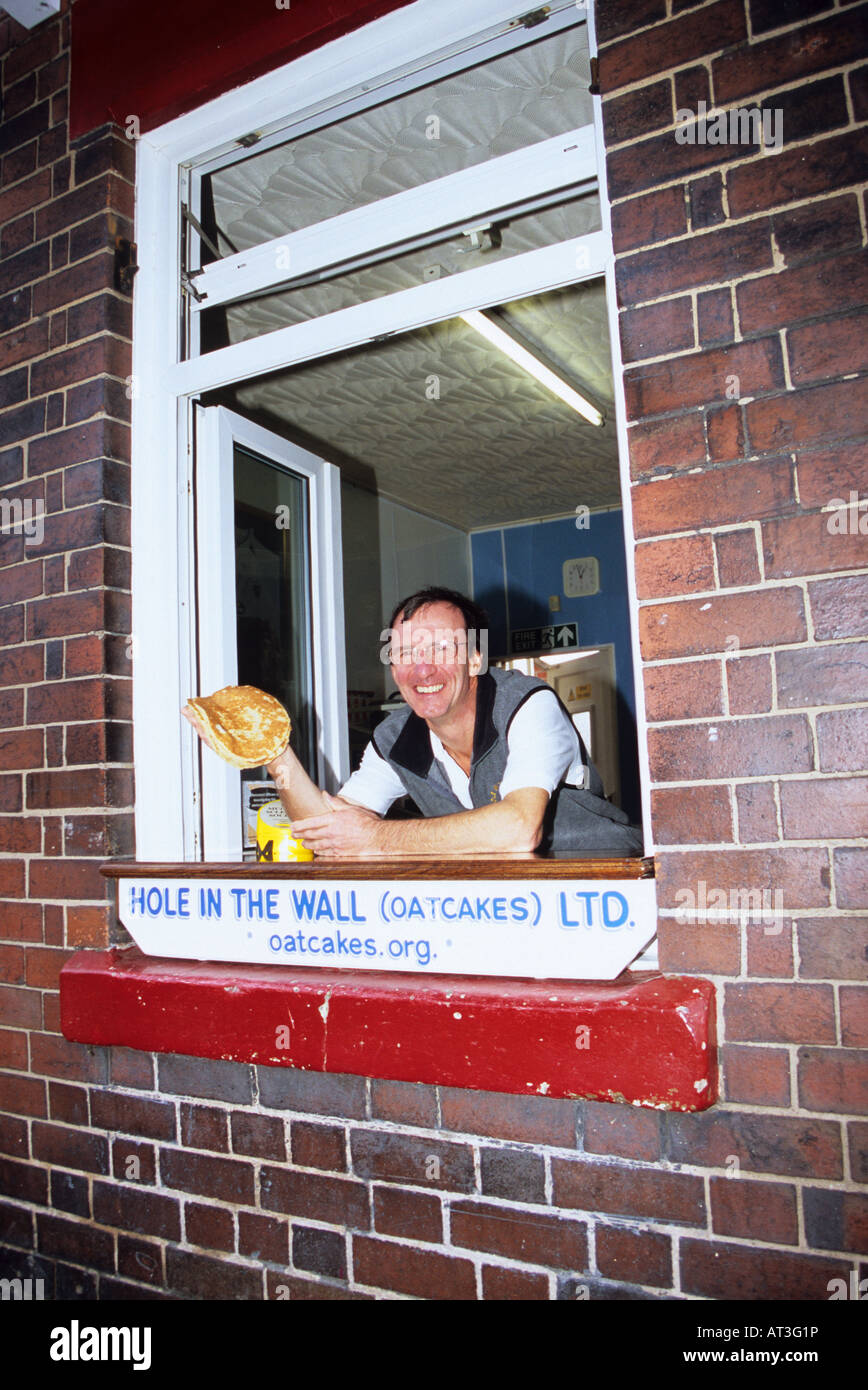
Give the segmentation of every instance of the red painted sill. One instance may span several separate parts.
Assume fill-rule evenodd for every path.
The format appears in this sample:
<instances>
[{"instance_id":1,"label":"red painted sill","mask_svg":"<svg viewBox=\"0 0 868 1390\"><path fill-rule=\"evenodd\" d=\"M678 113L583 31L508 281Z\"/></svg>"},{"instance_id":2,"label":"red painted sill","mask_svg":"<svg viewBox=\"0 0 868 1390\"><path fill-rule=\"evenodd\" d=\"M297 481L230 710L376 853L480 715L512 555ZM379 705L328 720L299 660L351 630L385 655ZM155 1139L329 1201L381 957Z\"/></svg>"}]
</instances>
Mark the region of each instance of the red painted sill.
<instances>
[{"instance_id":1,"label":"red painted sill","mask_svg":"<svg viewBox=\"0 0 868 1390\"><path fill-rule=\"evenodd\" d=\"M600 983L326 969L291 965L222 963L153 958L133 946L104 952L83 951L69 959L61 974L61 1027L73 1041L309 1070L512 1093L600 1099L674 1110L704 1110L716 1100L714 985L699 978L624 973L617 981ZM548 859L532 854L461 860L461 876L475 881L528 876L543 878L639 878L653 875L652 860ZM144 865L115 860L102 867L107 877L252 877L274 881L298 871L288 865ZM440 878L456 873L456 861L391 860L386 864L309 865L311 877Z\"/></svg>"},{"instance_id":2,"label":"red painted sill","mask_svg":"<svg viewBox=\"0 0 868 1390\"><path fill-rule=\"evenodd\" d=\"M64 1036L79 1042L279 1066L512 1093L591 1098L682 1111L703 1110L715 1101L714 985L700 978L625 974L613 983L581 983L436 976L166 960L146 957L134 946L121 950L79 952L68 961L61 974L61 1017Z\"/></svg>"}]
</instances>

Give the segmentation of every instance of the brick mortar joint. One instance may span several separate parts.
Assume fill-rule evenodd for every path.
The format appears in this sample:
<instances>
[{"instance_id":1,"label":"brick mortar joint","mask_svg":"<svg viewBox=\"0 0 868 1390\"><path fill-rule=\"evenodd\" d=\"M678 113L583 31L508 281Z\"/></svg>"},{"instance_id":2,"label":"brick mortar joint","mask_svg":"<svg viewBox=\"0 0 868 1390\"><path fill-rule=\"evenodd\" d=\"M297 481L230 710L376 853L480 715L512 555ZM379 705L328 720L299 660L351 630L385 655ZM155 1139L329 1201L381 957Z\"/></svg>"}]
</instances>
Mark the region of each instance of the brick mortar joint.
<instances>
[{"instance_id":1,"label":"brick mortar joint","mask_svg":"<svg viewBox=\"0 0 868 1390\"><path fill-rule=\"evenodd\" d=\"M689 230L614 252L616 266L628 257L658 252L678 243L696 239L697 235L711 235L747 225L751 222L769 220L777 216L800 211L819 203L850 194L855 197L861 214L861 194L866 186L863 180L854 183L841 185L806 198L796 198L758 213L748 212L738 216L728 215L726 221L716 226L699 231ZM652 186L613 203L612 212L628 208L631 202L665 191L683 189L686 196L687 188L684 182L676 179L667 184ZM814 266L861 248L855 247L823 249L807 258L781 268L788 270ZM735 280L709 283L722 286L772 275L775 270L774 264L760 271L746 273ZM684 289L670 292L663 299L688 292ZM703 284L695 288L704 290L710 286ZM633 306L622 306L620 313Z\"/></svg>"},{"instance_id":2,"label":"brick mortar joint","mask_svg":"<svg viewBox=\"0 0 868 1390\"><path fill-rule=\"evenodd\" d=\"M552 1202L526 1202L483 1192L480 1186L471 1192L414 1181L414 1175L370 1175L304 1166L288 1160L201 1150L177 1141L163 1141L140 1135L131 1136L94 1125L87 1127L57 1119L31 1117L34 1121L77 1134L105 1135L134 1143L151 1143L156 1151L158 1176L163 1148L174 1154L244 1163L261 1173L262 1166L364 1184L371 1194L373 1184L442 1197L449 1201L472 1200L513 1209L572 1211L578 1209L558 1207ZM531 1142L523 1146L552 1160L559 1159L571 1166L584 1166L607 1170L653 1172L703 1178L713 1170L726 1174L725 1164L694 1164L667 1157L651 1160L589 1150L577 1152ZM865 1123L865 1115L804 1109L797 1104L786 1107L770 1107L720 1099L713 1108L715 1114L804 1121L837 1124L840 1128L845 1122ZM122 1177L83 1170L89 1178L143 1193L156 1190L182 1199L206 1198L207 1194L196 1194L168 1186L162 1178L155 1184L134 1185ZM842 1051L865 1052L863 1048L845 1048L833 1043L782 1042L775 1040L732 1039L730 1044L773 1050L791 1049L794 1057L802 1046L838 1053ZM748 1170L755 1180L797 1183L828 1183L831 1190L839 1190L846 1179ZM233 1210L255 1210L255 1204L220 1199L221 1204ZM27 1161L50 1170L64 1167L54 1161L35 1158ZM476 1142L487 1145L492 1141L481 1137ZM12 1073L23 1077L30 1073Z\"/></svg>"},{"instance_id":3,"label":"brick mortar joint","mask_svg":"<svg viewBox=\"0 0 868 1390\"><path fill-rule=\"evenodd\" d=\"M715 60L742 46L744 41L740 40L720 48L714 48L697 56L601 92L602 102L616 100L625 95L636 95L648 88L668 79L673 80L679 75L698 66L704 66L713 80L713 64ZM741 102L755 104L776 93L783 94L791 90L859 70L864 64L864 56L844 62L831 61L829 66L803 76L790 76L783 81L754 91L721 106L715 101L709 105L709 111L726 111ZM608 57L615 45L647 33L667 20L661 20L643 29L632 29L627 33L605 43L599 50L600 59ZM781 29L749 41L747 53L772 38L782 36L785 30ZM807 27L813 21L802 18L789 26L791 34ZM841 12L833 11L825 17L832 17ZM622 143L637 143L644 137L638 136L635 141Z\"/></svg>"},{"instance_id":4,"label":"brick mortar joint","mask_svg":"<svg viewBox=\"0 0 868 1390\"><path fill-rule=\"evenodd\" d=\"M556 1278L585 1273L593 1277L598 1270L594 1239L597 1228L589 1225L587 1269L583 1271L571 1270L560 1266L532 1265L495 1252L479 1251L467 1246L421 1241L413 1237L388 1235L370 1228L365 1230L350 1229L347 1233L349 1241L358 1236L413 1249L419 1254L428 1251L448 1257L466 1259L478 1269L483 1262L507 1269L522 1269L529 1273L539 1271ZM709 1244L721 1242L749 1248L761 1247L764 1252L773 1251L783 1254L799 1255L808 1254L829 1259L842 1258L858 1264L859 1252L834 1250L807 1245L804 1240L801 1203L799 1203L799 1244L768 1241L695 1228L654 1226L652 1233L671 1236L676 1279L680 1268L680 1241L684 1238L705 1241ZM62 1212L59 1219L69 1219L79 1225L95 1226L110 1235L114 1244L115 1265L117 1266L118 1241L121 1236L128 1235L154 1241L165 1252L171 1249L205 1252L203 1258L216 1259L230 1257L234 1265L262 1271L264 1285L266 1274L271 1270L296 1271L304 1277L321 1282L328 1278L289 1263L285 1265L280 1261L258 1260L236 1251L224 1252L208 1247L198 1246L186 1240L174 1241L168 1238L126 1232L116 1227L106 1227L74 1213ZM616 1218L609 1228L620 1229L642 1223L643 1218ZM15 1204L37 1216L41 1214L38 1205L14 1198ZM285 1217L291 1230L297 1219L306 1222L307 1217ZM98 1271L101 1277L124 1277L115 1269L109 1273ZM335 1284L339 1287L351 1286L356 1281L349 1279ZM667 1286L639 1284L658 1292ZM609 1226L610 1213L603 1213L604 1225ZM358 1285L380 1292L379 1285ZM600 1275L612 1282L624 1282L605 1275ZM90 1273L90 1266L77 1266ZM345 1228L338 1226L331 1227L339 1231ZM330 1229L326 1222L323 1228Z\"/></svg>"},{"instance_id":5,"label":"brick mortar joint","mask_svg":"<svg viewBox=\"0 0 868 1390\"><path fill-rule=\"evenodd\" d=\"M721 103L714 101L706 105L705 115L708 120L736 111L762 109L762 103L777 95L781 97L803 91L805 87L837 77L845 79L858 72L864 64L864 59L855 59L850 62L811 76L804 80L775 85L743 97ZM652 129L619 141L607 141L605 145L606 156L644 145L671 133L676 144L676 134L683 126L675 120L656 126ZM752 146L744 156L723 160L719 164L684 170L683 179L700 179L709 174L722 173L745 166L748 162L759 159L773 159L778 156ZM857 120L848 104L846 121L781 146L781 152L789 151L862 128L866 120ZM621 96L635 94L667 78L674 79L682 69L673 68L642 81L629 90L617 88L609 100L618 100ZM704 65L693 61L684 68ZM844 81L845 102L848 83ZM605 123L605 108L606 94L603 94Z\"/></svg>"}]
</instances>

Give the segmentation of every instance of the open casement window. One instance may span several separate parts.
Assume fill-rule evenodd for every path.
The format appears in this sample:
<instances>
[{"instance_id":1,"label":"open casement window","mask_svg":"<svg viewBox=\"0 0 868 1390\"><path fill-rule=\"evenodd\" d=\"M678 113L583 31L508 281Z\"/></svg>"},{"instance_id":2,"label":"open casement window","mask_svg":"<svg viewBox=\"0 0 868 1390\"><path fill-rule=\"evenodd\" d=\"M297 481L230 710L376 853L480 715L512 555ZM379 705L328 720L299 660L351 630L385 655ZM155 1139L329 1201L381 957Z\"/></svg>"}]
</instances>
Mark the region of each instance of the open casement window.
<instances>
[{"instance_id":1,"label":"open casement window","mask_svg":"<svg viewBox=\"0 0 868 1390\"><path fill-rule=\"evenodd\" d=\"M339 483L338 468L222 407L198 408L196 436L196 508L199 690L209 693L225 685L252 685L269 692L293 712L293 746L310 775L325 788L335 791L348 776ZM242 847L242 782L268 783L266 769L242 773L212 756L201 758L203 852L207 860L235 859Z\"/></svg>"},{"instance_id":2,"label":"open casement window","mask_svg":"<svg viewBox=\"0 0 868 1390\"><path fill-rule=\"evenodd\" d=\"M549 464L514 462L527 486L520 501L511 477L487 462L475 487L469 463L462 500L488 496L502 512L466 517L465 532L573 513L624 506L629 535L629 489L618 486L626 432L607 337L612 338L612 247L598 177L600 139L594 123L585 10L573 4L552 4L529 21L504 0L428 5L421 0L155 132L139 144L140 261L135 327L134 556L150 554L170 497L177 500L177 544L158 567L134 559L134 596L138 859L149 862L212 859L234 844L240 817L238 775L210 764L177 713L188 697L245 678L253 628L268 614L239 619L238 604L249 600L256 563L280 575L289 607L270 626L289 640L287 688L301 756L330 790L346 775L346 689L338 517L337 460L346 483L347 441L329 430L356 426L350 403L334 409L333 371L381 354L388 393L393 355L445 342L457 359L474 336L470 318L480 311L532 346L605 413L604 427L581 423L580 444ZM404 448L405 470L421 513L436 518L440 501L460 498L454 480L423 464L412 478L415 449ZM500 392L483 413L497 425L535 387L487 348ZM264 513L279 506L308 517L303 534L263 536ZM393 474L372 493L400 501L401 448L396 447ZM436 433L419 415L416 439L428 446ZM260 628L260 682L270 640ZM421 401L429 381L424 372L414 382ZM503 455L503 441L493 440L491 460ZM551 438L558 423L540 415Z\"/></svg>"}]
</instances>

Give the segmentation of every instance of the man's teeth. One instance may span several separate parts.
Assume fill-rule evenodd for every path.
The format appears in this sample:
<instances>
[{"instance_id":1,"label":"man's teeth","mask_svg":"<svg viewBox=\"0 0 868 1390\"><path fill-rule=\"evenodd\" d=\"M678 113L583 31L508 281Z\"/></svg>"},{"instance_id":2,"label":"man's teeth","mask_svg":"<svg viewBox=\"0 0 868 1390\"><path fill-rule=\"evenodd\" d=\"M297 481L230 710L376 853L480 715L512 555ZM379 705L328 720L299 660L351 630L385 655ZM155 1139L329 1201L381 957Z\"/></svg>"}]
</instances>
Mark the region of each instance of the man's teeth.
<instances>
[{"instance_id":1,"label":"man's teeth","mask_svg":"<svg viewBox=\"0 0 868 1390\"><path fill-rule=\"evenodd\" d=\"M443 684L438 685L426 686L416 686L417 693L423 694L436 693L443 689Z\"/></svg>"}]
</instances>

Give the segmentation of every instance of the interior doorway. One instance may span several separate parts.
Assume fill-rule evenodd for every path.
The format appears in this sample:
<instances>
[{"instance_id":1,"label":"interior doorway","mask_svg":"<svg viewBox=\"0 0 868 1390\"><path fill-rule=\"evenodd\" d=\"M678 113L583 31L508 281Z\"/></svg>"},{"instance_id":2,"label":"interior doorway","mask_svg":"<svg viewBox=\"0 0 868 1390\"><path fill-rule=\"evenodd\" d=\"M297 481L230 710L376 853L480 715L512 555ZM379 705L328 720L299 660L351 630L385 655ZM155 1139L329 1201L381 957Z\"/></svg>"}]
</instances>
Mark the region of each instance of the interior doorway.
<instances>
[{"instance_id":1,"label":"interior doorway","mask_svg":"<svg viewBox=\"0 0 868 1390\"><path fill-rule=\"evenodd\" d=\"M602 778L605 796L618 806L622 806L618 744L617 699L614 647L611 643L600 647L577 651L572 659L560 665L547 667L546 677L566 707L587 748L591 758Z\"/></svg>"}]
</instances>

